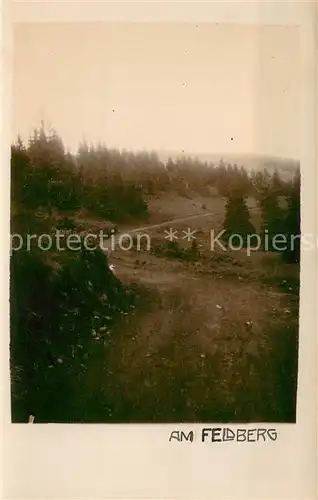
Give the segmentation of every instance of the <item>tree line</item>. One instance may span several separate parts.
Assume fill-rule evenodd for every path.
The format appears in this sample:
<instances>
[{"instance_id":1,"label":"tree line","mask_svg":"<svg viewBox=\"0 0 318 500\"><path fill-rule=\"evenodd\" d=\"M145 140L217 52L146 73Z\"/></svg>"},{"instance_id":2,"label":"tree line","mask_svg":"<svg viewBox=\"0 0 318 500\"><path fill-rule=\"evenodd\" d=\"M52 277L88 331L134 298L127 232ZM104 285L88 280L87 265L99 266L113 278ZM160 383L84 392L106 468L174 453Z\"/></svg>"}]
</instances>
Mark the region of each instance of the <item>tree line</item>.
<instances>
[{"instance_id":1,"label":"tree line","mask_svg":"<svg viewBox=\"0 0 318 500\"><path fill-rule=\"evenodd\" d=\"M170 158L165 162L161 161L156 152L137 152L108 148L105 144L89 145L85 142L80 143L77 151L74 155L66 151L62 140L54 129L46 131L43 123L40 128L36 129L25 145L19 136L11 148L11 162L12 198L33 209L44 206L50 211L55 208L61 211L73 211L84 208L97 215L114 220L130 216L139 218L147 214L147 201L149 197L168 191L179 194L196 193L208 196L213 191L223 197L242 197L253 196L262 202L267 197L289 196L293 189L293 180L284 181L276 170L272 175L267 171L249 172L242 166L227 164L221 159L217 165L191 157Z\"/></svg>"},{"instance_id":2,"label":"tree line","mask_svg":"<svg viewBox=\"0 0 318 500\"><path fill-rule=\"evenodd\" d=\"M299 170L295 172L294 178L283 180L276 169L271 175L268 170L248 172L243 166L227 164L222 160L216 165L190 157L170 158L165 162L161 161L155 151L136 152L107 148L105 144L89 145L85 142L81 142L75 155L66 151L62 140L55 130L46 131L43 122L41 127L35 130L26 146L19 136L11 151L11 173L12 199L15 206L28 210L45 209L49 215L55 210L61 213L70 213L83 210L95 216L116 222L131 219L148 219L148 198L168 192L190 197L196 194L207 196L221 195L226 201L226 213L224 224L227 239L232 233L241 234L245 239L247 234L256 232L251 222L246 200L249 196L256 199L262 215L261 235L267 234L270 242L275 234L284 234L289 238L291 234L300 234L300 175ZM299 243L293 253L287 252L291 260L299 261Z\"/></svg>"},{"instance_id":3,"label":"tree line","mask_svg":"<svg viewBox=\"0 0 318 500\"><path fill-rule=\"evenodd\" d=\"M262 217L261 229L258 232L252 223L249 210L247 204L246 196L242 195L234 190L227 196L226 207L226 213L224 223L225 234L223 239L228 240L234 234L239 234L246 245L248 239L248 235L258 234L262 242L262 248L268 251L281 251L283 259L288 262L293 262L298 263L300 259L300 174L298 169L295 174L293 179L287 184L283 185L276 171L271 177L267 172L258 172L252 176L252 180L254 189L254 196L257 201ZM283 248L282 252L279 248Z\"/></svg>"}]
</instances>

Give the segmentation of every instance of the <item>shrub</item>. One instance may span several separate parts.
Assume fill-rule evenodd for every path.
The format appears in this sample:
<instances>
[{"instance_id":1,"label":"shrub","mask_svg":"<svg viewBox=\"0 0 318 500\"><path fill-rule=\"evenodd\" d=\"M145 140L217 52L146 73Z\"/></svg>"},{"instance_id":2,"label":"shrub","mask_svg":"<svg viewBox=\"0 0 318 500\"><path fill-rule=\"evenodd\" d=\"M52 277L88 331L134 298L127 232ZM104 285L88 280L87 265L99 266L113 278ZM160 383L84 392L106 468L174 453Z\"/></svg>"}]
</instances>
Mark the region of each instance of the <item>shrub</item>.
<instances>
[{"instance_id":1,"label":"shrub","mask_svg":"<svg viewBox=\"0 0 318 500\"><path fill-rule=\"evenodd\" d=\"M133 296L110 271L106 257L100 250L92 252L88 251L74 252L67 250L55 253L42 252L36 249L31 251L21 250L14 253L11 260L11 361L12 383L12 413L14 421L26 422L29 414L35 415L38 422L43 421L57 421L68 414L68 399L73 393L72 382L78 374L79 366L85 362L84 355L89 351L93 333L103 326L109 329L117 317L131 305Z\"/></svg>"}]
</instances>

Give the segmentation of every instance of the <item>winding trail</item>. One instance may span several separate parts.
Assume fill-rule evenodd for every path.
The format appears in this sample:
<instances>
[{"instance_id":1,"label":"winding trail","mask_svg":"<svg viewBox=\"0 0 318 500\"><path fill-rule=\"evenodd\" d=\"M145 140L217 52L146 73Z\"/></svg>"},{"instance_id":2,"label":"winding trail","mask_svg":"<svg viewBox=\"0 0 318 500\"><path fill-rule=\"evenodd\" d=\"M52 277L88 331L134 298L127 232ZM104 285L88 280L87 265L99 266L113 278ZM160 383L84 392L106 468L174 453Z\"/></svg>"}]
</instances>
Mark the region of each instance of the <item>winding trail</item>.
<instances>
[{"instance_id":1,"label":"winding trail","mask_svg":"<svg viewBox=\"0 0 318 500\"><path fill-rule=\"evenodd\" d=\"M198 218L206 217L216 215L212 212L209 212L201 214L189 215L185 217L172 219L157 224L131 229L127 228L119 231L115 236L113 242L117 242L120 237L124 234L128 236L129 235L135 234L141 231L147 231L158 228L168 226L174 224L180 223Z\"/></svg>"}]
</instances>

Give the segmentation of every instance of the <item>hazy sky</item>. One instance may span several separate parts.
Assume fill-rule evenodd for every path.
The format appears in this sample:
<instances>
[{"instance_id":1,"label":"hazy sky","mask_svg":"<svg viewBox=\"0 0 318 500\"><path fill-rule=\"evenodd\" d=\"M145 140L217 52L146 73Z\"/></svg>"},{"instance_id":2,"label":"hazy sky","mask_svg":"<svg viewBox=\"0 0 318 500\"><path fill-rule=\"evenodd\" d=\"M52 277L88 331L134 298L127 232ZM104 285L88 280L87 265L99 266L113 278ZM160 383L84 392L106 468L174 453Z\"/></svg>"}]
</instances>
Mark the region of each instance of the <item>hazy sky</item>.
<instances>
[{"instance_id":1,"label":"hazy sky","mask_svg":"<svg viewBox=\"0 0 318 500\"><path fill-rule=\"evenodd\" d=\"M166 23L150 24L107 23L67 24L16 24L14 33L13 90L13 138L19 131L24 139L41 120L57 129L67 146L74 150L83 137L92 142L103 140L109 146L131 149L185 150L192 153L262 153L299 158L300 66L299 33L297 27L264 27L243 25Z\"/></svg>"}]
</instances>

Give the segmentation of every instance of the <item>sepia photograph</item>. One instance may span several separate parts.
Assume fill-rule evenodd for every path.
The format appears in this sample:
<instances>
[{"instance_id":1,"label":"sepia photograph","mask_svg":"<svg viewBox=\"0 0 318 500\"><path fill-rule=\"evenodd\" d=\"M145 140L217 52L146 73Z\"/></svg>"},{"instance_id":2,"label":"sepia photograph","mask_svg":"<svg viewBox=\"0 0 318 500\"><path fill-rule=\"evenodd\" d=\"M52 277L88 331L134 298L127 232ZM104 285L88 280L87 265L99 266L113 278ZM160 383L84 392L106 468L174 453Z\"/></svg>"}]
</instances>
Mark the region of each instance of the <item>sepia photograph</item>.
<instances>
[{"instance_id":1,"label":"sepia photograph","mask_svg":"<svg viewBox=\"0 0 318 500\"><path fill-rule=\"evenodd\" d=\"M11 423L117 424L146 423L296 423L298 371L301 206L300 79L301 65L300 30L297 26L185 22L118 22L52 23L15 23L13 30L11 153L10 337ZM314 235L306 235L305 246L314 249Z\"/></svg>"}]
</instances>

